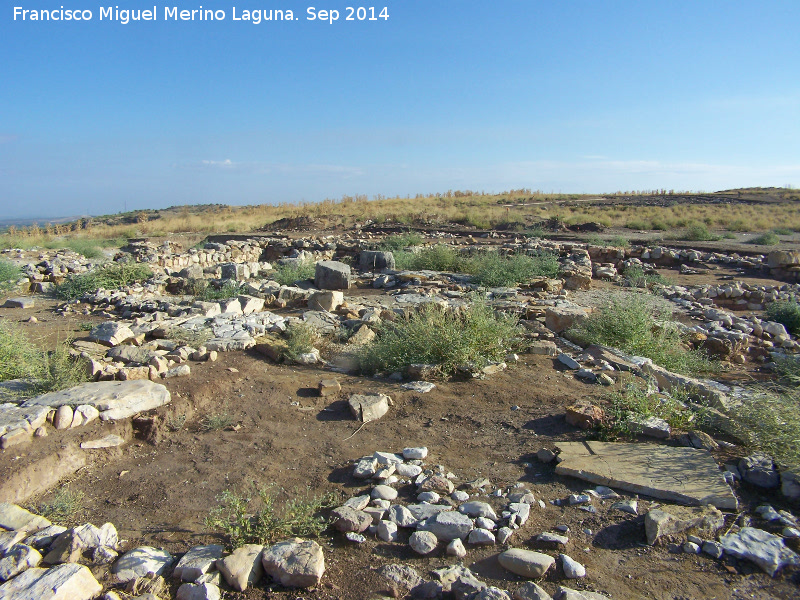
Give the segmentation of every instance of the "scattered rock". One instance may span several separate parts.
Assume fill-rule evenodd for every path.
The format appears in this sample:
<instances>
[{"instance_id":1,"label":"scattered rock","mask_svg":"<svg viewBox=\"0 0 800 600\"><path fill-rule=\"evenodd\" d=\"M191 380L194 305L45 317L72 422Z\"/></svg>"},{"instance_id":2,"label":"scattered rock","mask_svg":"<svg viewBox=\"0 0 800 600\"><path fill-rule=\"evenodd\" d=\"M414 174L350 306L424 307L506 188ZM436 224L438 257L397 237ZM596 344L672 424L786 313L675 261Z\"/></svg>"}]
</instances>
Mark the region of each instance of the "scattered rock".
<instances>
[{"instance_id":1,"label":"scattered rock","mask_svg":"<svg viewBox=\"0 0 800 600\"><path fill-rule=\"evenodd\" d=\"M525 577L538 579L543 576L554 563L555 559L548 555L537 552L522 549L514 548L501 553L498 557L499 564L507 570L518 575Z\"/></svg>"},{"instance_id":2,"label":"scattered rock","mask_svg":"<svg viewBox=\"0 0 800 600\"><path fill-rule=\"evenodd\" d=\"M49 569L37 568L31 568L26 570L19 575L0 586L0 600L89 600L96 597L103 589L86 566L73 563L59 564Z\"/></svg>"},{"instance_id":3,"label":"scattered rock","mask_svg":"<svg viewBox=\"0 0 800 600\"><path fill-rule=\"evenodd\" d=\"M574 579L586 577L586 570L584 566L567 555L565 554L560 554L561 563L566 577L569 579Z\"/></svg>"},{"instance_id":4,"label":"scattered rock","mask_svg":"<svg viewBox=\"0 0 800 600\"><path fill-rule=\"evenodd\" d=\"M436 547L438 543L437 536L426 530L413 532L409 540L409 544L412 549L419 554L424 555L431 553Z\"/></svg>"},{"instance_id":5,"label":"scattered rock","mask_svg":"<svg viewBox=\"0 0 800 600\"><path fill-rule=\"evenodd\" d=\"M323 397L334 395L341 391L341 385L338 380L334 379L322 379L318 385L318 391L320 396Z\"/></svg>"},{"instance_id":6,"label":"scattered rock","mask_svg":"<svg viewBox=\"0 0 800 600\"><path fill-rule=\"evenodd\" d=\"M713 534L724 525L724 515L713 506L694 507L670 506L651 510L645 515L645 531L648 544L653 545L661 538L690 530L704 532Z\"/></svg>"},{"instance_id":7,"label":"scattered rock","mask_svg":"<svg viewBox=\"0 0 800 600\"><path fill-rule=\"evenodd\" d=\"M439 540L448 542L454 539L458 538L462 539L469 535L473 528L473 524L471 520L467 515L453 511L444 511L426 519L417 526L419 530L431 532Z\"/></svg>"},{"instance_id":8,"label":"scattered rock","mask_svg":"<svg viewBox=\"0 0 800 600\"><path fill-rule=\"evenodd\" d=\"M223 550L223 546L219 545L194 546L180 559L173 571L173 577L190 582L194 582L211 569L222 556Z\"/></svg>"},{"instance_id":9,"label":"scattered rock","mask_svg":"<svg viewBox=\"0 0 800 600\"><path fill-rule=\"evenodd\" d=\"M261 553L265 547L259 544L247 544L238 548L228 556L218 559L216 563L217 569L222 575L230 586L238 592L242 592L262 578L264 571L261 564Z\"/></svg>"},{"instance_id":10,"label":"scattered rock","mask_svg":"<svg viewBox=\"0 0 800 600\"><path fill-rule=\"evenodd\" d=\"M446 552L447 556L454 556L458 558L462 558L466 556L466 550L462 541L460 538L456 538L447 545Z\"/></svg>"},{"instance_id":11,"label":"scattered rock","mask_svg":"<svg viewBox=\"0 0 800 600\"><path fill-rule=\"evenodd\" d=\"M318 584L325 570L324 557L321 547L314 541L306 541L299 538L278 543L265 550L262 555L262 564L265 572L282 585L288 587L310 587Z\"/></svg>"},{"instance_id":12,"label":"scattered rock","mask_svg":"<svg viewBox=\"0 0 800 600\"><path fill-rule=\"evenodd\" d=\"M112 321L108 321L95 326L90 332L89 337L91 340L107 346L113 347L127 342L131 342L135 340L135 335L129 327L123 324Z\"/></svg>"},{"instance_id":13,"label":"scattered rock","mask_svg":"<svg viewBox=\"0 0 800 600\"><path fill-rule=\"evenodd\" d=\"M115 447L123 445L125 443L125 439L118 435L114 434L109 434L100 439L87 441L80 444L80 448L85 449L99 449Z\"/></svg>"},{"instance_id":14,"label":"scattered rock","mask_svg":"<svg viewBox=\"0 0 800 600\"><path fill-rule=\"evenodd\" d=\"M128 552L118 559L112 568L112 573L114 573L119 581L126 582L147 576L149 574L158 575L162 575L168 566L171 565L174 559L168 552L150 547L139 547Z\"/></svg>"},{"instance_id":15,"label":"scattered rock","mask_svg":"<svg viewBox=\"0 0 800 600\"><path fill-rule=\"evenodd\" d=\"M354 417L359 420L366 423L380 418L388 412L391 400L391 397L378 393L372 393L370 394L355 394L350 397L348 401L351 411Z\"/></svg>"},{"instance_id":16,"label":"scattered rock","mask_svg":"<svg viewBox=\"0 0 800 600\"><path fill-rule=\"evenodd\" d=\"M604 411L599 407L585 401L582 401L577 404L567 407L565 417L568 424L583 429L589 429L602 422L605 416Z\"/></svg>"},{"instance_id":17,"label":"scattered rock","mask_svg":"<svg viewBox=\"0 0 800 600\"><path fill-rule=\"evenodd\" d=\"M757 452L740 460L738 467L740 472L744 480L756 486L764 488L774 488L779 485L780 479L777 469L775 469L772 457L763 453Z\"/></svg>"},{"instance_id":18,"label":"scattered rock","mask_svg":"<svg viewBox=\"0 0 800 600\"><path fill-rule=\"evenodd\" d=\"M800 556L785 546L782 538L757 528L743 527L740 531L721 536L720 542L725 553L735 557L752 561L772 577L784 566L795 565L800 565Z\"/></svg>"},{"instance_id":19,"label":"scattered rock","mask_svg":"<svg viewBox=\"0 0 800 600\"><path fill-rule=\"evenodd\" d=\"M8 298L1 307L6 308L16 308L29 309L34 308L35 304L34 298L26 297L20 297L16 298Z\"/></svg>"},{"instance_id":20,"label":"scattered rock","mask_svg":"<svg viewBox=\"0 0 800 600\"><path fill-rule=\"evenodd\" d=\"M730 487L721 476L717 464L708 452L691 448L675 447L647 444L584 441L559 443L561 461L555 469L556 474L573 476L589 482L672 501L695 505L709 504L724 509L735 510L739 503Z\"/></svg>"}]
</instances>

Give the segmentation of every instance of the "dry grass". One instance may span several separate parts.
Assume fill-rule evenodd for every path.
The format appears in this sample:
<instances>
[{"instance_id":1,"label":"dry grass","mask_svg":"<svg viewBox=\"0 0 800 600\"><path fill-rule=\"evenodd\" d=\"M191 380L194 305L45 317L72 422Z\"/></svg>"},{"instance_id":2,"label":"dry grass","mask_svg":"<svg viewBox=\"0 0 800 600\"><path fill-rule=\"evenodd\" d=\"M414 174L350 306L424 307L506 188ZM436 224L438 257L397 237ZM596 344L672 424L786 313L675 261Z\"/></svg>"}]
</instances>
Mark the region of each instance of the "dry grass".
<instances>
[{"instance_id":1,"label":"dry grass","mask_svg":"<svg viewBox=\"0 0 800 600\"><path fill-rule=\"evenodd\" d=\"M166 209L161 211L149 210L81 220L65 225L11 229L0 236L0 247L38 247L69 246L67 239L81 238L81 250L91 246L93 240L100 246L112 246L129 237L158 237L178 233L248 232L261 229L274 230L270 225L281 219L312 219L321 227L347 226L368 221L401 225L431 225L457 223L482 229L493 228L526 229L551 218L570 224L594 221L608 227L625 227L638 230L673 230L699 223L711 231L768 231L777 227L800 232L800 198L794 190L771 191L773 196L780 196L787 201L771 204L705 204L669 203L669 196L662 196L665 206L635 206L623 204L589 205L598 196L545 194L539 191L523 189L496 194L467 191L457 191L412 197L350 196L313 203L243 206L206 205ZM634 192L618 192L621 198Z\"/></svg>"}]
</instances>

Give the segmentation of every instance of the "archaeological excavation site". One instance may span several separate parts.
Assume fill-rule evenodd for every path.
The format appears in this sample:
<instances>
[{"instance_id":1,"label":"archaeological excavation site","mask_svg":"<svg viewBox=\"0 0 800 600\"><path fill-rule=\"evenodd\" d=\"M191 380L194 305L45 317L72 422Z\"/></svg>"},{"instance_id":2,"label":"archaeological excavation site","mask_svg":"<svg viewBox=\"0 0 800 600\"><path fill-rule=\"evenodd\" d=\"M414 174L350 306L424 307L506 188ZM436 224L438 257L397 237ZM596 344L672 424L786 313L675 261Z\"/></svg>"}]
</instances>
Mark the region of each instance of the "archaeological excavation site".
<instances>
[{"instance_id":1,"label":"archaeological excavation site","mask_svg":"<svg viewBox=\"0 0 800 600\"><path fill-rule=\"evenodd\" d=\"M716 194L541 198L519 193L490 198L493 212L464 219L432 218L437 205L458 206L450 197L408 200L414 214L366 200L297 207L267 220L231 207L140 212L3 234L0 275L0 599L119 600L315 599L597 600L792 599L800 594L800 235L786 223L799 220L795 200L778 191L743 191ZM741 216L727 227L704 218L717 210ZM179 227L179 219L203 222L203 227ZM770 225L756 227L754 216L769 215Z\"/></svg>"}]
</instances>

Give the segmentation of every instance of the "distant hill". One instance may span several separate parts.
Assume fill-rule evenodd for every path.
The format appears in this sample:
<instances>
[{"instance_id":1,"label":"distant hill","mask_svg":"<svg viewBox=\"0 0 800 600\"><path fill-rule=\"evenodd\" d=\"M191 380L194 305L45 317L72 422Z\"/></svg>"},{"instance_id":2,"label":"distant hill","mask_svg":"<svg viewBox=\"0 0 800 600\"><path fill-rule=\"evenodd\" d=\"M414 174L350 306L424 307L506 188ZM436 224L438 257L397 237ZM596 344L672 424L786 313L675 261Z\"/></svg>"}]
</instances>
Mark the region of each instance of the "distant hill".
<instances>
[{"instance_id":1,"label":"distant hill","mask_svg":"<svg viewBox=\"0 0 800 600\"><path fill-rule=\"evenodd\" d=\"M4 230L11 226L18 227L27 227L35 224L42 226L49 224L59 224L72 222L85 217L83 216L69 216L67 217L45 218L34 217L13 219L0 219L0 230Z\"/></svg>"}]
</instances>

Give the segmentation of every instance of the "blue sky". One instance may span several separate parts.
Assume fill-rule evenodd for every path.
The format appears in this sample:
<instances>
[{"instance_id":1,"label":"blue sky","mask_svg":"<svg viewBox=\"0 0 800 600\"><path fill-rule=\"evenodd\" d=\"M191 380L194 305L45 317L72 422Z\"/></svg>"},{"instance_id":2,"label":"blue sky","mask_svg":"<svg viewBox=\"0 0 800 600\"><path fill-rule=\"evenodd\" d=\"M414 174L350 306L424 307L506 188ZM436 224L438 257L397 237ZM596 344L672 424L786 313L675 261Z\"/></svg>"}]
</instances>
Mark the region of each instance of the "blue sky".
<instances>
[{"instance_id":1,"label":"blue sky","mask_svg":"<svg viewBox=\"0 0 800 600\"><path fill-rule=\"evenodd\" d=\"M389 20L345 22L345 7L356 2L219 0L191 3L125 0L110 4L94 0L9 0L0 13L0 217L77 215L210 202L250 204L322 200L355 194L401 195L462 189L497 191L520 187L550 191L598 193L634 189L716 190L740 186L800 185L800 44L797 37L800 1L758 2L443 1L391 0L362 6L388 7ZM13 20L13 5L29 9L79 8L93 12L92 21L38 22ZM122 23L99 20L100 6L139 9L157 7L158 21ZM165 6L225 10L225 21L164 22ZM234 6L239 17L245 9L293 9L297 21L258 23L231 20ZM308 6L341 10L337 23L306 20Z\"/></svg>"}]
</instances>

